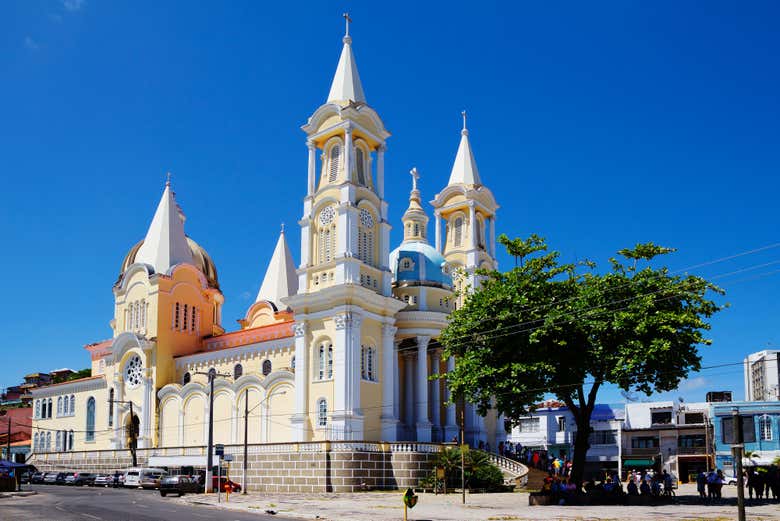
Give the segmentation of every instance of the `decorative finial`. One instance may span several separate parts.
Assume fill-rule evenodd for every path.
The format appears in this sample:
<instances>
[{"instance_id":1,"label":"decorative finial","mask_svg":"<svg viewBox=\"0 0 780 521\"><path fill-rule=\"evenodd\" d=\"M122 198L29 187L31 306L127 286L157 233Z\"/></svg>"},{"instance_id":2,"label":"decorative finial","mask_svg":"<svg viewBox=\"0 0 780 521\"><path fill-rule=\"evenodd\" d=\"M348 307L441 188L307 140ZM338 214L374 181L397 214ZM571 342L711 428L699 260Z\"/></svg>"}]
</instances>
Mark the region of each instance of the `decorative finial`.
<instances>
[{"instance_id":1,"label":"decorative finial","mask_svg":"<svg viewBox=\"0 0 780 521\"><path fill-rule=\"evenodd\" d=\"M414 167L410 170L410 174L412 177L413 189L412 187L413 192L418 190L417 182L420 177L418 171L416 167Z\"/></svg>"},{"instance_id":2,"label":"decorative finial","mask_svg":"<svg viewBox=\"0 0 780 521\"><path fill-rule=\"evenodd\" d=\"M463 135L468 135L467 122L467 114L465 110L464 109L461 113L463 121L463 125L462 132Z\"/></svg>"},{"instance_id":3,"label":"decorative finial","mask_svg":"<svg viewBox=\"0 0 780 521\"><path fill-rule=\"evenodd\" d=\"M284 234L284 229L285 225L283 221L281 224L281 233Z\"/></svg>"},{"instance_id":4,"label":"decorative finial","mask_svg":"<svg viewBox=\"0 0 780 521\"><path fill-rule=\"evenodd\" d=\"M346 12L342 14L342 15L345 20L346 28L345 30L344 43L350 43L351 39L349 33L349 24L350 24L352 20L348 12Z\"/></svg>"},{"instance_id":5,"label":"decorative finial","mask_svg":"<svg viewBox=\"0 0 780 521\"><path fill-rule=\"evenodd\" d=\"M167 172L166 179L166 187L170 187L171 183L171 173L169 172Z\"/></svg>"}]
</instances>

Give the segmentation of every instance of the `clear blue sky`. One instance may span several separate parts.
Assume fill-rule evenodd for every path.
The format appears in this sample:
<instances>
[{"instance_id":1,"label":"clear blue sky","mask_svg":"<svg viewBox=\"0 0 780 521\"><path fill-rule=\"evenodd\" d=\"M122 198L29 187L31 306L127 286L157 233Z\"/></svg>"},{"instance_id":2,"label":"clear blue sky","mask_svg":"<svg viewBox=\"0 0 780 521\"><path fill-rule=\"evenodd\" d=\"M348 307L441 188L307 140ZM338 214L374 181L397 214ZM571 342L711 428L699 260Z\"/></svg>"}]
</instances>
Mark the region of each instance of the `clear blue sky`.
<instances>
[{"instance_id":1,"label":"clear blue sky","mask_svg":"<svg viewBox=\"0 0 780 521\"><path fill-rule=\"evenodd\" d=\"M586 257L603 263L619 248L649 240L680 249L666 262L674 270L778 242L777 208L780 137L778 4L770 2L447 3L445 8L418 3L180 2L18 0L0 5L0 166L4 198L0 207L3 357L0 387L15 384L28 372L89 365L83 344L110 337L112 287L125 252L144 235L170 169L178 199L188 217L186 230L214 256L225 296L224 323L231 330L256 293L282 221L298 258L298 222L306 183L306 146L300 126L325 99L340 52L344 9L352 11L354 48L366 95L391 131L387 155L391 220L396 225L406 206L410 167L417 165L427 201L445 185L459 139L460 110L468 109L472 143L483 180L501 203L496 230L514 236L540 233L569 260ZM713 320L712 347L704 349L704 365L738 362L749 352L780 343L777 264L780 248L775 248L693 270L711 277L746 268L754 269L718 279L732 306ZM739 365L701 372L670 396L698 400L710 389L730 389L744 395ZM620 398L608 388L601 401ZM394 244L401 240L398 226L391 232Z\"/></svg>"}]
</instances>

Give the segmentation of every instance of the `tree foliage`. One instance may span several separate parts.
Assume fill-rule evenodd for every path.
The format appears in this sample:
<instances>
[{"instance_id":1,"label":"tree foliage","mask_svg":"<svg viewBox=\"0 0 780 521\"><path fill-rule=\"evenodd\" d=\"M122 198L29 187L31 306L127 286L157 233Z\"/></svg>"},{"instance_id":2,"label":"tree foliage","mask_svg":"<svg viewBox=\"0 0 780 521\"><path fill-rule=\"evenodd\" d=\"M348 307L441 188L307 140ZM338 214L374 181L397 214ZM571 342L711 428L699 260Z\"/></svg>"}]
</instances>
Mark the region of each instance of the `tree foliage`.
<instances>
[{"instance_id":1,"label":"tree foliage","mask_svg":"<svg viewBox=\"0 0 780 521\"><path fill-rule=\"evenodd\" d=\"M440 339L447 356L456 356L455 370L445 376L453 393L477 404L482 413L492 406L512 420L527 414L547 394L553 394L570 408L578 424L574 463L575 476L580 475L587 446L590 419L599 389L605 384L614 384L627 391L638 391L648 394L675 389L683 377L700 368L701 360L697 347L711 343L703 334L710 326L707 320L721 307L707 297L709 293L723 294L721 289L702 278L690 275L671 275L666 267L654 268L651 261L674 250L649 243L618 251L619 257L610 259L610 270L600 273L594 263L588 261L575 264L560 263L560 253L549 250L543 238L536 236L511 240L504 235L498 239L519 262L508 272L480 271L481 285L452 316Z\"/></svg>"}]
</instances>

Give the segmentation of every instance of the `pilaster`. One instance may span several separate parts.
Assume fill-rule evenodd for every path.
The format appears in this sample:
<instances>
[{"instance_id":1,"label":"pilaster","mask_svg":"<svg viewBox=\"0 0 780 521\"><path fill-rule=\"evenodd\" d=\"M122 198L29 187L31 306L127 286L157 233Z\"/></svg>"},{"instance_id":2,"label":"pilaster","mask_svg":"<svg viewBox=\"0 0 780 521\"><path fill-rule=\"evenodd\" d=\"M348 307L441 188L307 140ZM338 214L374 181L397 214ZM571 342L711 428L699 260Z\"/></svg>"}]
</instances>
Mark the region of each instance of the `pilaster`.
<instances>
[{"instance_id":1,"label":"pilaster","mask_svg":"<svg viewBox=\"0 0 780 521\"><path fill-rule=\"evenodd\" d=\"M295 405L294 414L291 419L293 431L294 440L301 442L308 441L310 437L308 433L308 408L309 370L307 342L307 335L308 325L304 322L298 322L292 326L295 339Z\"/></svg>"},{"instance_id":2,"label":"pilaster","mask_svg":"<svg viewBox=\"0 0 780 521\"><path fill-rule=\"evenodd\" d=\"M397 433L398 419L395 413L395 401L397 382L396 378L397 370L397 360L394 342L394 337L397 330L395 326L385 323L382 327L382 408L381 413L382 435L382 440L387 441L395 441L397 438Z\"/></svg>"},{"instance_id":3,"label":"pilaster","mask_svg":"<svg viewBox=\"0 0 780 521\"><path fill-rule=\"evenodd\" d=\"M427 336L417 336L417 393L416 399L417 401L417 416L416 420L417 441L427 442L431 442L431 424L429 420L428 407L428 369L427 348L431 337Z\"/></svg>"}]
</instances>

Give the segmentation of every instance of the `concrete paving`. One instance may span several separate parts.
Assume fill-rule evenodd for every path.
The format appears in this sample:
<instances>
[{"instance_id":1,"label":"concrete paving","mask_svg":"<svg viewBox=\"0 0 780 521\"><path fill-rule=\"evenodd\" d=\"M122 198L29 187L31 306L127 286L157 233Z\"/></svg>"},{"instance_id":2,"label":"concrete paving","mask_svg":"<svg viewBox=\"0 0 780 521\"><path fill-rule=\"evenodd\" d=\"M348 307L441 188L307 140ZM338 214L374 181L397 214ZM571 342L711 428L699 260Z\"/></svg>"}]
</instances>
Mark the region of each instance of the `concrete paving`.
<instances>
[{"instance_id":1,"label":"concrete paving","mask_svg":"<svg viewBox=\"0 0 780 521\"><path fill-rule=\"evenodd\" d=\"M484 494L467 495L466 505L462 505L460 494L438 495L420 493L418 505L409 511L409 520L448 521L606 520L656 521L677 520L681 521L708 520L724 521L736 519L736 486L723 487L723 500L711 503L701 503L693 485L681 485L674 503L656 506L556 506L528 507L528 493ZM403 507L400 491L390 492L371 492L348 494L263 494L231 495L230 502L216 505L216 496L185 496L184 502L208 503L212 507L261 513L271 509L279 517L294 517L319 520L387 521L403 519ZM780 502L758 502L748 505L748 519L754 521L780 520Z\"/></svg>"},{"instance_id":2,"label":"concrete paving","mask_svg":"<svg viewBox=\"0 0 780 521\"><path fill-rule=\"evenodd\" d=\"M217 519L228 521L268 521L278 519L277 516L259 514L251 510L226 512L206 506L193 505L176 498L162 498L157 491L130 489L116 489L45 485L23 485L24 490L34 490L38 494L25 496L21 496L17 494L0 497L0 521L84 521L206 521Z\"/></svg>"}]
</instances>

